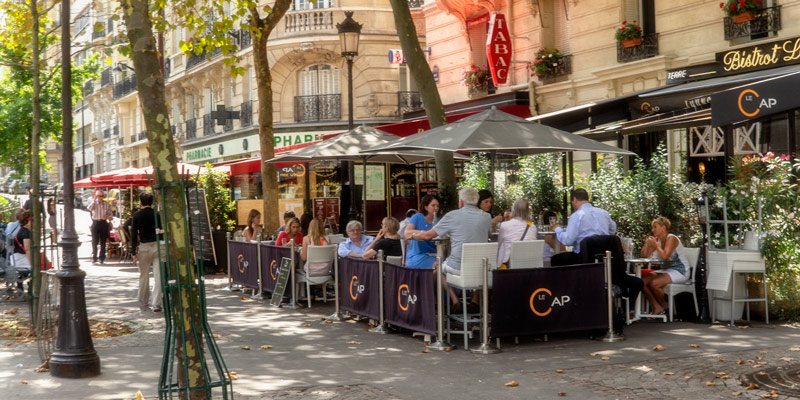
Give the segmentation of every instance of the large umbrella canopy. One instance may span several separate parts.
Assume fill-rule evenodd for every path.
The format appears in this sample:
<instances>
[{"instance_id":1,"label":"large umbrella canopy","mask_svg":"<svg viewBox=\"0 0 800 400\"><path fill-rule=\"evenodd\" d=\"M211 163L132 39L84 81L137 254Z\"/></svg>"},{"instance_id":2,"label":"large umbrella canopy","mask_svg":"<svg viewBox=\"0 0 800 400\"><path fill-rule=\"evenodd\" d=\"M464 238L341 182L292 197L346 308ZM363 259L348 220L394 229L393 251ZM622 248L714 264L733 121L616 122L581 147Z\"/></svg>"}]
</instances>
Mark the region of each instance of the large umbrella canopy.
<instances>
[{"instance_id":1,"label":"large umbrella canopy","mask_svg":"<svg viewBox=\"0 0 800 400\"><path fill-rule=\"evenodd\" d=\"M360 126L354 129L325 140L319 141L304 148L281 155L266 161L270 163L283 162L299 162L315 160L348 160L390 163L413 164L434 158L433 151L426 149L409 149L401 151L393 150L373 152L362 154L363 151L387 144L397 140L398 136L367 126Z\"/></svg>"},{"instance_id":2,"label":"large umbrella canopy","mask_svg":"<svg viewBox=\"0 0 800 400\"><path fill-rule=\"evenodd\" d=\"M420 149L452 151L486 152L496 154L523 155L531 155L555 152L582 151L628 155L635 155L635 153L544 125L532 122L498 110L493 108L446 125L435 128L366 150L367 154Z\"/></svg>"},{"instance_id":3,"label":"large umbrella canopy","mask_svg":"<svg viewBox=\"0 0 800 400\"><path fill-rule=\"evenodd\" d=\"M124 168L110 171L100 174L91 177L93 181L99 185L112 185L116 184L115 178L120 175L132 173L138 170L138 168L128 167L129 168Z\"/></svg>"}]
</instances>

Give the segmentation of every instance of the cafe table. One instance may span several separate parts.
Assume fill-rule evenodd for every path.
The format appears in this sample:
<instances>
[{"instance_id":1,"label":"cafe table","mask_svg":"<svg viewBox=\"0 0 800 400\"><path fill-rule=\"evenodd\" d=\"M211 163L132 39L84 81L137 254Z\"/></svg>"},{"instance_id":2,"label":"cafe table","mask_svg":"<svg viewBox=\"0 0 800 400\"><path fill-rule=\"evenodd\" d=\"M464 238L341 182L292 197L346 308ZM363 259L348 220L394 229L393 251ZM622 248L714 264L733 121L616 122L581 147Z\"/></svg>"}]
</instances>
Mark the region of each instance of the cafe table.
<instances>
[{"instance_id":1,"label":"cafe table","mask_svg":"<svg viewBox=\"0 0 800 400\"><path fill-rule=\"evenodd\" d=\"M635 258L626 258L625 261L628 267L628 271L633 271L634 276L641 278L641 273L642 265L645 265L659 269L664 262L661 258L653 257L649 258L645 257L637 257ZM642 298L644 295L644 291L642 291L637 298L634 307L634 316L630 317L630 312L626 312L626 319L628 325L643 318L661 318L667 323L667 318L666 314L662 315L652 314L642 312Z\"/></svg>"}]
</instances>

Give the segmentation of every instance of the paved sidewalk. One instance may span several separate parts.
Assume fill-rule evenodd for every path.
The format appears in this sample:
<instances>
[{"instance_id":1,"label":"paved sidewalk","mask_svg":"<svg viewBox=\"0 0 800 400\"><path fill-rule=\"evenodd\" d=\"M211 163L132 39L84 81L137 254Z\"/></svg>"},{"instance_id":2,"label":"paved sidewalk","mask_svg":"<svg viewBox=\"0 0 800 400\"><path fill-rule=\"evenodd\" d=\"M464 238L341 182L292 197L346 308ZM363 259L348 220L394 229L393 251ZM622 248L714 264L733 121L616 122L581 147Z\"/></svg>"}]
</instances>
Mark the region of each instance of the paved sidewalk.
<instances>
[{"instance_id":1,"label":"paved sidewalk","mask_svg":"<svg viewBox=\"0 0 800 400\"><path fill-rule=\"evenodd\" d=\"M800 362L800 328L794 325L765 325L757 323L745 329L691 323L643 321L626 328L626 342L604 343L587 339L583 334L551 335L549 343L537 338L521 338L519 346L506 339L501 354L480 356L459 349L446 353L423 353L423 340L406 333L379 335L365 332L366 322L323 323L322 318L332 312L332 303L294 311L269 307L265 301L249 300L249 295L222 290L228 284L224 277L211 277L207 280L210 323L229 370L239 374L233 385L237 399L442 399L485 398L554 399L559 398L608 399L622 398L701 399L737 397L755 399L768 392L746 389L737 381L741 375L776 366ZM0 345L0 391L2 399L132 399L138 389L148 398L156 398L156 388L163 348L164 315L138 309L135 290L138 271L132 264L90 265L83 258L81 267L87 271L87 300L90 318L124 321L137 329L132 335L93 340L101 361L102 375L93 379L73 380L52 378L49 374L32 372L40 364L35 343ZM0 313L17 304L0 303ZM513 380L520 384L516 388L503 385ZM652 350L659 343L664 351ZM272 349L262 350L261 345L271 345ZM81 246L82 256L90 246Z\"/></svg>"}]
</instances>

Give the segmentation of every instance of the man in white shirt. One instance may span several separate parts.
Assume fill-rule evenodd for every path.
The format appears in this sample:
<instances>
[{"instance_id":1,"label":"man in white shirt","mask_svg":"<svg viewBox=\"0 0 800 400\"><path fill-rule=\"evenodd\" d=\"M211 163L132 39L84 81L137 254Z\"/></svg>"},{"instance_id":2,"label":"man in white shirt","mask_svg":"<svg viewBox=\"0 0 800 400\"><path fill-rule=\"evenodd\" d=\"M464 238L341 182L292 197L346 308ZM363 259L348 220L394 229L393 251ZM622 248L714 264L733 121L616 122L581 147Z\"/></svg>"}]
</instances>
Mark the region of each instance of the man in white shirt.
<instances>
[{"instance_id":1,"label":"man in white shirt","mask_svg":"<svg viewBox=\"0 0 800 400\"><path fill-rule=\"evenodd\" d=\"M91 215L93 221L91 230L92 236L92 262L96 263L98 260L97 248L100 244L99 262L103 264L106 254L106 243L109 237L110 231L110 227L109 223L112 218L111 204L104 200L106 194L101 190L97 190L94 197L94 201L89 205L88 209Z\"/></svg>"}]
</instances>

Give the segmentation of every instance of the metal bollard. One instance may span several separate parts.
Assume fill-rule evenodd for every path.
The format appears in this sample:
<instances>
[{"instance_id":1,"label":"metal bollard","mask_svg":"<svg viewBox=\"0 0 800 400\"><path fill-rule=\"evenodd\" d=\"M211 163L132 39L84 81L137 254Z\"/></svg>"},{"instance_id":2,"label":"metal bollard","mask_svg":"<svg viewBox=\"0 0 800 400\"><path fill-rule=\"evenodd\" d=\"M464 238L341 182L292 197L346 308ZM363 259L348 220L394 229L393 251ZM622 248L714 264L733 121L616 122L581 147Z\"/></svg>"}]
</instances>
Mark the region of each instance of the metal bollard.
<instances>
[{"instance_id":1,"label":"metal bollard","mask_svg":"<svg viewBox=\"0 0 800 400\"><path fill-rule=\"evenodd\" d=\"M291 284L292 292L290 303L282 305L281 307L289 309L296 309L300 307L296 301L295 273L295 258L296 256L294 239L290 239L291 259L291 265L290 280Z\"/></svg>"},{"instance_id":2,"label":"metal bollard","mask_svg":"<svg viewBox=\"0 0 800 400\"><path fill-rule=\"evenodd\" d=\"M257 244L257 262L259 278L258 279L258 287L259 293L251 298L262 300L264 299L263 292L264 294L263 284L264 280L263 277L263 273L261 265L262 265L261 244L261 240Z\"/></svg>"},{"instance_id":3,"label":"metal bollard","mask_svg":"<svg viewBox=\"0 0 800 400\"><path fill-rule=\"evenodd\" d=\"M624 336L616 334L613 329L613 304L612 281L612 271L611 259L612 261L611 251L607 250L604 259L606 278L608 302L608 333L600 339L605 342L616 342L625 340Z\"/></svg>"},{"instance_id":4,"label":"metal bollard","mask_svg":"<svg viewBox=\"0 0 800 400\"><path fill-rule=\"evenodd\" d=\"M442 280L442 272L441 267L444 256L443 241L441 239L436 241L437 249L437 265L435 270L437 286L437 338L436 342L430 343L425 347L430 350L449 351L456 348L456 346L452 345L444 340L443 328L444 322L443 297Z\"/></svg>"},{"instance_id":5,"label":"metal bollard","mask_svg":"<svg viewBox=\"0 0 800 400\"><path fill-rule=\"evenodd\" d=\"M228 247L227 251L228 255L227 260L227 266L228 286L227 291L233 291L233 284L231 275L230 254L230 246L231 236L230 232L226 232L226 244Z\"/></svg>"},{"instance_id":6,"label":"metal bollard","mask_svg":"<svg viewBox=\"0 0 800 400\"><path fill-rule=\"evenodd\" d=\"M327 320L336 321L345 321L351 318L346 316L340 312L339 287L339 283L338 260L339 258L337 253L334 258L334 273L335 295L335 310L333 314L327 317Z\"/></svg>"},{"instance_id":7,"label":"metal bollard","mask_svg":"<svg viewBox=\"0 0 800 400\"><path fill-rule=\"evenodd\" d=\"M482 291L482 295L481 316L482 320L481 333L482 331L481 340L481 344L479 347L470 349L471 353L484 354L493 354L501 352L501 350L491 344L489 340L488 331L489 326L488 321L488 314L489 298L488 293L489 265L488 258L482 258L484 277Z\"/></svg>"},{"instance_id":8,"label":"metal bollard","mask_svg":"<svg viewBox=\"0 0 800 400\"><path fill-rule=\"evenodd\" d=\"M384 291L383 286L384 274L383 263L384 265L383 256L383 250L378 250L377 257L378 261L379 277L379 285L378 289L379 297L379 321L378 325L368 330L368 332L375 333L384 334L388 333L388 329L384 326Z\"/></svg>"}]
</instances>

